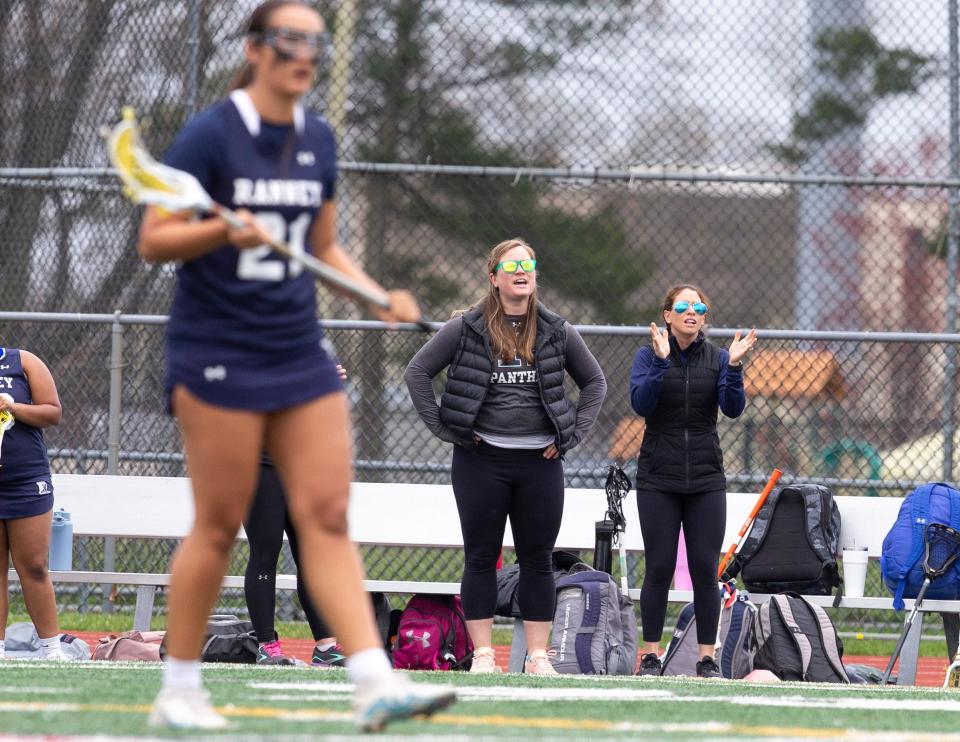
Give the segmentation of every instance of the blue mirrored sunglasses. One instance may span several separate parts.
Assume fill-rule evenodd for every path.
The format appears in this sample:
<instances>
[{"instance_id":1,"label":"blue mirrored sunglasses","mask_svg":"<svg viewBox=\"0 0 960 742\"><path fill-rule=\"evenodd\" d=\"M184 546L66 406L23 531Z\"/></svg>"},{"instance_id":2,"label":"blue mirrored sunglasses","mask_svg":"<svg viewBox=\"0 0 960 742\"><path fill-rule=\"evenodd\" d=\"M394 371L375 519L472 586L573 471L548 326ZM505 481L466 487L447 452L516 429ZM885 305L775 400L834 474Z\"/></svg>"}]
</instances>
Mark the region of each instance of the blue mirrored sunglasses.
<instances>
[{"instance_id":1,"label":"blue mirrored sunglasses","mask_svg":"<svg viewBox=\"0 0 960 742\"><path fill-rule=\"evenodd\" d=\"M708 306L702 302L676 301L673 306L673 311L677 313L682 313L692 306L693 311L698 315L705 315L708 311Z\"/></svg>"}]
</instances>

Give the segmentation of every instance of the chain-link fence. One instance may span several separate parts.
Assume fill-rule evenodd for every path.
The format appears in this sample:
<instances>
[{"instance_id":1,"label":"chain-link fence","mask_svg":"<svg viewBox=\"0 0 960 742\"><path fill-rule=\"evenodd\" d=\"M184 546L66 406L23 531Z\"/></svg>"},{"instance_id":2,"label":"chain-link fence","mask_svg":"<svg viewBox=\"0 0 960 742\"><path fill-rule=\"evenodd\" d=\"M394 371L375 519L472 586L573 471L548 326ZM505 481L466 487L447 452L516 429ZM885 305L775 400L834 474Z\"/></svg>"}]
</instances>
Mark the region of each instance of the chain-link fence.
<instances>
[{"instance_id":1,"label":"chain-link fence","mask_svg":"<svg viewBox=\"0 0 960 742\"><path fill-rule=\"evenodd\" d=\"M775 465L785 472L784 482L802 480L826 483L838 495L901 496L921 482L941 479L945 464L940 409L955 380L946 376L944 358L960 341L960 335L761 330L762 343L744 372L750 403L738 420L721 419L720 436L731 490L756 492ZM26 346L46 360L58 382L65 413L62 424L46 431L54 471L179 476L185 475L177 428L165 411L162 366L164 317L0 313L0 322ZM426 483L449 482L450 446L435 439L420 422L402 380L402 369L428 336L421 330L360 321L327 321L324 326L350 376L347 386L354 412L357 480ZM601 487L609 462L621 460L632 475L644 425L628 406L629 367L637 348L649 341L643 327L581 326L580 331L608 377L609 391L591 437L567 455L565 466L568 487ZM463 555L448 549L416 550L368 546L363 556L372 579L456 581ZM175 543L162 541L120 540L111 545L111 570L163 572ZM102 539L79 539L75 551L79 569L103 570L107 557ZM863 629L888 633L896 628L889 615L857 611L855 621ZM69 605L90 606L103 601L96 586L66 587ZM238 545L231 568L233 574L242 574L246 561L245 545ZM868 594L885 594L877 572L868 583ZM114 596L114 607L129 607L133 591ZM223 595L229 608L243 606L238 592ZM293 615L292 595L284 596L280 615ZM723 343L734 331L714 329L715 340ZM631 570L633 580L642 575L642 557ZM293 568L288 553L282 564Z\"/></svg>"},{"instance_id":2,"label":"chain-link fence","mask_svg":"<svg viewBox=\"0 0 960 742\"><path fill-rule=\"evenodd\" d=\"M720 425L731 488L754 490L775 464L794 478L827 482L838 494L901 494L917 482L956 476L957 279L960 236L960 110L957 0L905 3L894 0L595 0L333 0L316 4L327 22L330 43L308 102L331 122L339 139L339 235L346 249L387 286L413 286L429 318L440 321L483 294L483 260L492 243L519 234L537 249L542 299L578 325L608 376L610 392L593 436L567 457L568 484L594 487L611 457L631 461L642 431L627 402L628 365L669 284L694 281L709 293L714 328L766 327L746 373L750 400L743 418ZM99 131L132 104L144 119L148 148L160 155L187 118L222 96L242 57L242 34L255 0L12 0L0 3L0 310L34 315L0 314L1 341L40 353L53 369L68 414L47 437L57 471L182 474L177 428L164 413L162 327L175 279L173 266L147 266L134 250L139 213L124 200L107 163ZM447 481L449 453L418 423L402 384L401 368L426 337L347 321L327 328L350 377L359 479L420 482ZM117 560L133 568L167 554L168 548L117 545ZM322 316L357 319L360 310L320 289ZM70 312L76 321L41 322L39 312ZM88 561L94 569L105 550L91 542ZM367 553L367 567L375 574L379 556ZM116 320L79 315L121 312Z\"/></svg>"}]
</instances>

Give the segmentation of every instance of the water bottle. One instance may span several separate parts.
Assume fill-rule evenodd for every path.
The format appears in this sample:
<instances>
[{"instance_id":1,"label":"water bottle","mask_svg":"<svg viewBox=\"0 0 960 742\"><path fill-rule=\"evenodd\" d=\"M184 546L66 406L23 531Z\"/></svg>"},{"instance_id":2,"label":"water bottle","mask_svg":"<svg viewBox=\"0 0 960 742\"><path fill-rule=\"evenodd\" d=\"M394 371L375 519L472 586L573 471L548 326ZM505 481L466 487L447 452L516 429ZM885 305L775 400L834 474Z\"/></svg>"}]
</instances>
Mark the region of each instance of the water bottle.
<instances>
[{"instance_id":1,"label":"water bottle","mask_svg":"<svg viewBox=\"0 0 960 742\"><path fill-rule=\"evenodd\" d=\"M49 558L49 569L55 571L72 571L72 549L73 527L69 512L61 508L54 512L53 516Z\"/></svg>"}]
</instances>

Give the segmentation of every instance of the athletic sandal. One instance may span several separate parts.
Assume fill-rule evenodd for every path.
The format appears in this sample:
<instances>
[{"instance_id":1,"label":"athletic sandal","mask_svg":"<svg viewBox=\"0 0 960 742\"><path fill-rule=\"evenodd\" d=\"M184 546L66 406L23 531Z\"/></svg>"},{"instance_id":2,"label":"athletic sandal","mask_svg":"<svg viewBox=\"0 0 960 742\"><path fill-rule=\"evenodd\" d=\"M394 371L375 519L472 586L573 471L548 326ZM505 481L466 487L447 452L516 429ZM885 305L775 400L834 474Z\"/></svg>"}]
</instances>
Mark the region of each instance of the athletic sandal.
<instances>
[{"instance_id":1,"label":"athletic sandal","mask_svg":"<svg viewBox=\"0 0 960 742\"><path fill-rule=\"evenodd\" d=\"M318 668L325 669L342 667L345 665L347 657L343 652L342 646L336 643L333 647L323 650L315 646L312 654L311 665Z\"/></svg>"},{"instance_id":2,"label":"athletic sandal","mask_svg":"<svg viewBox=\"0 0 960 742\"><path fill-rule=\"evenodd\" d=\"M709 656L704 656L696 665L697 676L701 678L716 679L722 677L720 670L713 657Z\"/></svg>"},{"instance_id":3,"label":"athletic sandal","mask_svg":"<svg viewBox=\"0 0 960 742\"><path fill-rule=\"evenodd\" d=\"M658 676L662 674L662 664L656 653L651 652L642 655L639 669L636 674L640 676Z\"/></svg>"},{"instance_id":4,"label":"athletic sandal","mask_svg":"<svg viewBox=\"0 0 960 742\"><path fill-rule=\"evenodd\" d=\"M545 650L539 650L527 657L524 666L524 673L532 675L560 675L553 666Z\"/></svg>"},{"instance_id":5,"label":"athletic sandal","mask_svg":"<svg viewBox=\"0 0 960 742\"><path fill-rule=\"evenodd\" d=\"M502 669L496 664L495 650L491 647L479 647L474 650L472 665L470 669L470 673L484 674L501 673Z\"/></svg>"},{"instance_id":6,"label":"athletic sandal","mask_svg":"<svg viewBox=\"0 0 960 742\"><path fill-rule=\"evenodd\" d=\"M197 729L210 730L223 729L228 726L227 720L213 709L208 691L202 688L189 689L177 688L162 688L154 703L148 721L148 726L175 729Z\"/></svg>"},{"instance_id":7,"label":"athletic sandal","mask_svg":"<svg viewBox=\"0 0 960 742\"><path fill-rule=\"evenodd\" d=\"M295 665L295 660L283 654L281 643L279 639L275 639L274 641L265 643L260 643L258 649L256 663L263 665Z\"/></svg>"},{"instance_id":8,"label":"athletic sandal","mask_svg":"<svg viewBox=\"0 0 960 742\"><path fill-rule=\"evenodd\" d=\"M356 684L353 701L356 726L362 731L380 731L390 722L418 716L427 716L452 704L457 696L452 686L415 683L405 676L395 672Z\"/></svg>"}]
</instances>

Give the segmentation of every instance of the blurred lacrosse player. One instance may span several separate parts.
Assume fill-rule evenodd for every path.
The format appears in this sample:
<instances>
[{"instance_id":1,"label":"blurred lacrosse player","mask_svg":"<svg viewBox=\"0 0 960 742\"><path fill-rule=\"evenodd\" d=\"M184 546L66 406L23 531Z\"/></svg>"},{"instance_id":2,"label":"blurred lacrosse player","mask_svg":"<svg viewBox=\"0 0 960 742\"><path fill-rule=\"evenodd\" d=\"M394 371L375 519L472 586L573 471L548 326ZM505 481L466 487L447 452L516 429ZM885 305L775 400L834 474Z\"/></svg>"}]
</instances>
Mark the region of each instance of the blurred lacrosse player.
<instances>
[{"instance_id":1,"label":"blurred lacrosse player","mask_svg":"<svg viewBox=\"0 0 960 742\"><path fill-rule=\"evenodd\" d=\"M347 401L333 358L318 326L314 283L298 264L271 252L269 238L283 240L295 251L307 251L361 283L382 292L339 247L335 239L336 152L333 132L326 121L301 107L300 98L312 88L324 44L324 23L307 3L272 0L257 7L248 23L245 47L246 64L229 96L189 121L166 154L165 164L193 174L216 201L239 211L247 226L236 230L218 217L196 220L191 213L168 214L148 207L141 229L139 250L147 261L180 261L168 328L166 388L169 406L182 432L197 511L193 528L173 558L165 673L149 722L164 727L216 729L227 725L202 688L198 659L209 613L214 606L238 528L249 509L257 481L261 451L265 449L275 461L300 538L304 574L312 599L345 650L348 674L355 684L354 709L361 729L378 729L391 720L435 711L454 701L451 688L415 684L392 670L376 628L370 601L362 589L363 570L357 549L348 538L347 517L352 437ZM407 291L391 291L389 309L375 311L383 321L418 321L418 305Z\"/></svg>"},{"instance_id":2,"label":"blurred lacrosse player","mask_svg":"<svg viewBox=\"0 0 960 742\"><path fill-rule=\"evenodd\" d=\"M42 429L59 424L62 412L55 382L48 368L40 358L25 350L0 347L0 660L5 656L5 634L8 615L8 593L7 576L11 554L21 584L26 608L36 628L42 659L66 660L60 644L56 602L48 566L54 496L47 451Z\"/></svg>"}]
</instances>

